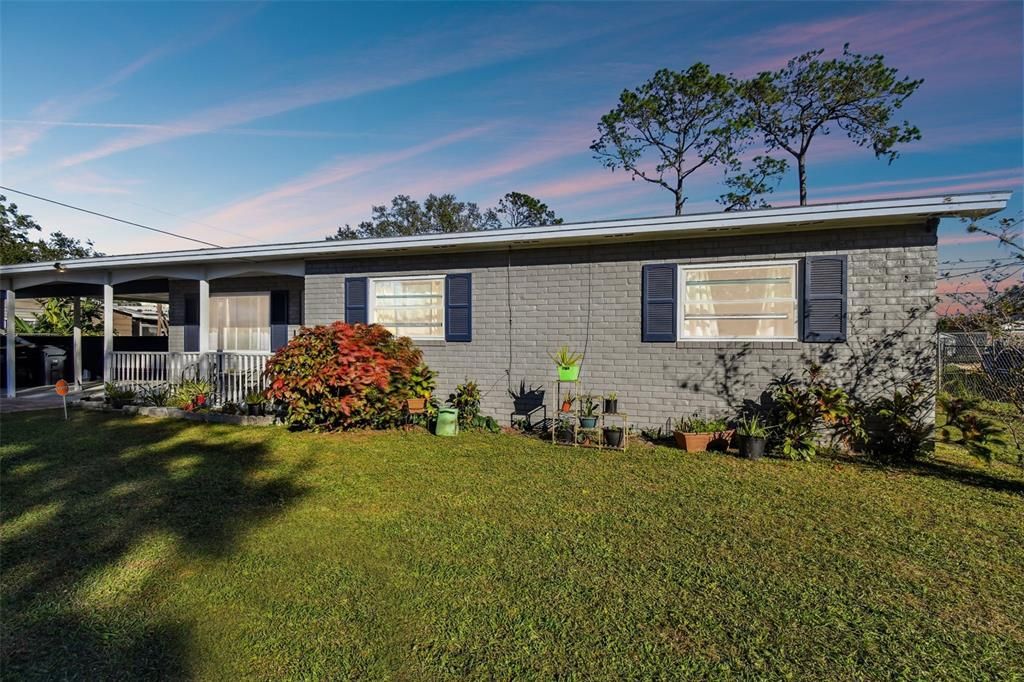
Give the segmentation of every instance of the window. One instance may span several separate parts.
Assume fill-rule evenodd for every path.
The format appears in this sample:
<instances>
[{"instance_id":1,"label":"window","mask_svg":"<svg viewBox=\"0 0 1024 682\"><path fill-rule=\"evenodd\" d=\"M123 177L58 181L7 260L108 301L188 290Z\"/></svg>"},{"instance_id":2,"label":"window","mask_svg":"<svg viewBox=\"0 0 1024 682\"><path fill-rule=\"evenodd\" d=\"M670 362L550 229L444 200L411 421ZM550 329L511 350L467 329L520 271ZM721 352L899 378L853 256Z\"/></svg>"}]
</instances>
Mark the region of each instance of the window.
<instances>
[{"instance_id":1,"label":"window","mask_svg":"<svg viewBox=\"0 0 1024 682\"><path fill-rule=\"evenodd\" d=\"M762 263L737 263L699 267L681 266L680 271L680 324L679 339L739 339L744 340L797 339L797 263L793 261Z\"/></svg>"},{"instance_id":2,"label":"window","mask_svg":"<svg viewBox=\"0 0 1024 682\"><path fill-rule=\"evenodd\" d=\"M370 301L369 321L383 326L396 335L427 339L444 339L444 277L410 277L402 278L373 279L370 283Z\"/></svg>"},{"instance_id":3,"label":"window","mask_svg":"<svg viewBox=\"0 0 1024 682\"><path fill-rule=\"evenodd\" d=\"M210 296L210 348L225 351L270 351L270 299L269 294L233 294Z\"/></svg>"}]
</instances>

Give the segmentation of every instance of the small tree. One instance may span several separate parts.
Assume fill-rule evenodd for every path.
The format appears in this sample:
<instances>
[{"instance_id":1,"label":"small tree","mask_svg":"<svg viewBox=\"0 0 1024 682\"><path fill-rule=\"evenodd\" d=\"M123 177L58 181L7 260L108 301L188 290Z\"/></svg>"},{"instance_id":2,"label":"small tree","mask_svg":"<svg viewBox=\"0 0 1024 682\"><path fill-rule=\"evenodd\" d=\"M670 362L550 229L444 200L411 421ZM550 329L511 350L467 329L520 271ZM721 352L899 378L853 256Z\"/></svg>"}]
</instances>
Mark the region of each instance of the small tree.
<instances>
[{"instance_id":1,"label":"small tree","mask_svg":"<svg viewBox=\"0 0 1024 682\"><path fill-rule=\"evenodd\" d=\"M807 203L806 158L812 142L818 134L828 135L834 125L860 146L870 146L878 158L886 157L891 164L898 156L895 145L921 139L920 129L905 121L900 125L891 122L893 115L918 88L924 80L897 79L897 68L885 66L883 55L864 56L851 52L847 43L840 57L826 60L821 58L824 50L811 51L790 60L786 67L774 72L763 72L740 86L749 119L762 134L767 147L772 150L781 149L793 156L797 163L801 206Z\"/></svg>"},{"instance_id":2,"label":"small tree","mask_svg":"<svg viewBox=\"0 0 1024 682\"><path fill-rule=\"evenodd\" d=\"M681 215L686 198L685 181L695 172L706 166L734 167L737 162L737 152L747 135L745 122L737 115L738 98L735 78L712 72L706 64L696 63L683 73L661 68L647 82L635 89L622 91L617 106L602 117L598 124L599 137L590 146L596 158L613 171L621 168L630 172L631 176L664 188L674 195L674 215Z\"/></svg>"},{"instance_id":3,"label":"small tree","mask_svg":"<svg viewBox=\"0 0 1024 682\"><path fill-rule=\"evenodd\" d=\"M503 225L512 228L531 226L559 225L563 223L563 219L557 216L555 212L539 199L527 194L513 191L506 194L499 202L494 212L501 220Z\"/></svg>"}]
</instances>

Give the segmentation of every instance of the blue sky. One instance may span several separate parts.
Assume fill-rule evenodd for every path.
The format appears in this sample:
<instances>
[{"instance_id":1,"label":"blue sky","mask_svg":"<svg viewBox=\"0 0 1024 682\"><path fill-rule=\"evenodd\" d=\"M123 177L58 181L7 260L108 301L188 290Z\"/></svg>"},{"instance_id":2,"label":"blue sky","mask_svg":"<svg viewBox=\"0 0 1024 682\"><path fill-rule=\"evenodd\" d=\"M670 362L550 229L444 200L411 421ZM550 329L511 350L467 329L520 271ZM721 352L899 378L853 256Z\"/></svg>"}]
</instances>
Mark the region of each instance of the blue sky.
<instances>
[{"instance_id":1,"label":"blue sky","mask_svg":"<svg viewBox=\"0 0 1024 682\"><path fill-rule=\"evenodd\" d=\"M925 135L890 166L837 134L817 141L809 156L810 201L1002 189L1015 190L1011 211L1020 211L1024 160L1022 132L1022 12L1020 3L730 3L628 4L57 3L4 2L0 7L2 184L225 245L319 238L368 216L371 206L398 194L450 193L489 206L508 190L526 191L543 199L568 220L670 214L670 193L603 168L588 150L599 116L613 106L621 89L636 86L661 67L684 69L697 60L740 77L783 65L786 59L813 48L884 53L890 64L925 83L902 111ZM182 242L11 195L48 228L91 239L110 254L189 246ZM951 220L941 227L942 258L984 258L998 251ZM715 210L722 179L716 171L696 178L689 190L688 212ZM796 203L795 170L784 181L772 203Z\"/></svg>"}]
</instances>

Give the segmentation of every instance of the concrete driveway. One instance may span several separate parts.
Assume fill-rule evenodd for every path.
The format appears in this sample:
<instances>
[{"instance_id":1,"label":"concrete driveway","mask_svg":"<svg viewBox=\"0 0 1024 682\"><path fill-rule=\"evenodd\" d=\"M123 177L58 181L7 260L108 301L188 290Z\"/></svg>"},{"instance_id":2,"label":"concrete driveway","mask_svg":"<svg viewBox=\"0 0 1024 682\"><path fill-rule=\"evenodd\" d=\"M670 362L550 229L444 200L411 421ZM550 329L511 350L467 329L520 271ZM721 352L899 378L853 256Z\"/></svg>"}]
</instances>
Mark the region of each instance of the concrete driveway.
<instances>
[{"instance_id":1,"label":"concrete driveway","mask_svg":"<svg viewBox=\"0 0 1024 682\"><path fill-rule=\"evenodd\" d=\"M62 405L62 398L56 394L53 386L42 386L18 390L15 398L0 397L0 414L43 409L59 409ZM103 389L102 382L91 382L84 385L81 391L72 390L67 397L69 405L87 396L102 395Z\"/></svg>"}]
</instances>

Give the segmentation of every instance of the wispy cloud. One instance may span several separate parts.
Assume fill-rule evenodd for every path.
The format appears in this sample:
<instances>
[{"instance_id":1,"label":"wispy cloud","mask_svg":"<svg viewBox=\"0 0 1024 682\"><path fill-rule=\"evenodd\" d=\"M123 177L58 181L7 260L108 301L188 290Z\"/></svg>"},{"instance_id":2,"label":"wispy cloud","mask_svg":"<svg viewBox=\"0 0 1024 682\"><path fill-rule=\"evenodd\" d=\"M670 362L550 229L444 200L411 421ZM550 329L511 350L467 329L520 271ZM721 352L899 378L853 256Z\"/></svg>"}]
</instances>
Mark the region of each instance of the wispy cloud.
<instances>
[{"instance_id":1,"label":"wispy cloud","mask_svg":"<svg viewBox=\"0 0 1024 682\"><path fill-rule=\"evenodd\" d=\"M719 42L717 48L738 74L744 76L784 66L787 59L807 50L823 48L835 54L847 41L855 51L865 53L882 52L889 62L913 77L925 76L927 87L952 88L970 77L976 82L1020 73L1021 44L1019 38L1021 14L1020 5L1014 3L893 3L865 11L856 5L847 5L851 13L843 16L777 25L745 35L741 38Z\"/></svg>"},{"instance_id":2,"label":"wispy cloud","mask_svg":"<svg viewBox=\"0 0 1024 682\"><path fill-rule=\"evenodd\" d=\"M940 236L937 243L941 246L946 246L972 244L998 241L997 237L985 234L974 234L963 236Z\"/></svg>"},{"instance_id":3,"label":"wispy cloud","mask_svg":"<svg viewBox=\"0 0 1024 682\"><path fill-rule=\"evenodd\" d=\"M91 195L131 195L144 181L138 178L124 179L113 178L99 173L89 171L79 173L69 176L59 178L54 181L54 187L62 192Z\"/></svg>"},{"instance_id":4,"label":"wispy cloud","mask_svg":"<svg viewBox=\"0 0 1024 682\"><path fill-rule=\"evenodd\" d=\"M392 151L354 157L342 156L305 174L269 189L255 196L235 202L221 208L204 218L205 222L229 225L248 225L253 233L262 233L261 227L267 223L267 216L292 213L296 206L289 205L296 200L303 201L313 192L330 187L334 187L354 178L360 177L452 144L476 137L490 130L493 125L485 125L461 130L408 147Z\"/></svg>"},{"instance_id":5,"label":"wispy cloud","mask_svg":"<svg viewBox=\"0 0 1024 682\"><path fill-rule=\"evenodd\" d=\"M512 26L502 25L500 17L492 17L476 28L461 26L449 33L427 34L419 39L425 46L408 40L397 52L390 43L362 56L358 63L339 64L334 70L338 73L299 84L271 90L202 110L154 129L139 130L57 161L58 167L68 167L104 158L116 154L192 135L219 131L288 112L416 83L501 62L599 36L611 28L588 26L549 35L536 30L537 21L524 21ZM423 58L429 46L434 58ZM466 40L467 35L480 37Z\"/></svg>"},{"instance_id":6,"label":"wispy cloud","mask_svg":"<svg viewBox=\"0 0 1024 682\"><path fill-rule=\"evenodd\" d=\"M205 130L197 128L192 129L161 124L121 122L100 122L20 119L0 119L0 124L11 124L52 128L59 127L159 131L179 132L188 135L206 132ZM226 128L217 132L232 135L241 135L263 137L326 138L357 138L374 137L373 133L266 128Z\"/></svg>"},{"instance_id":7,"label":"wispy cloud","mask_svg":"<svg viewBox=\"0 0 1024 682\"><path fill-rule=\"evenodd\" d=\"M372 205L386 203L396 194L407 194L420 200L429 193L455 192L462 199L470 199L475 187L477 197L486 192L479 189L500 178L508 190L517 189L516 177L528 171L535 172L572 155L586 154L592 130L592 112L586 111L519 135L511 134L499 124L470 128L396 151L355 157L341 157L312 171L268 189L256 196L232 203L204 216L203 221L232 226L254 236L271 238L285 234L299 238L327 233L339 224L354 223L367 217ZM508 139L508 145L475 161L466 158L454 170L429 154L449 144L481 136L490 144ZM416 163L398 163L415 159Z\"/></svg>"},{"instance_id":8,"label":"wispy cloud","mask_svg":"<svg viewBox=\"0 0 1024 682\"><path fill-rule=\"evenodd\" d=\"M180 36L164 44L151 49L84 91L52 98L38 105L32 112L32 122L21 122L4 129L2 155L8 160L25 154L54 127L75 116L84 109L114 97L113 89L151 64L168 57L188 51L212 40L244 19L261 9L261 2L243 6L242 11L234 11L209 24L206 28L184 36Z\"/></svg>"}]
</instances>

